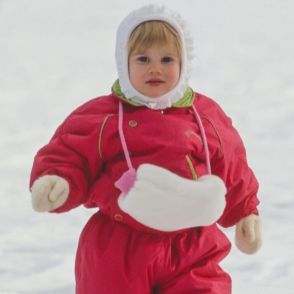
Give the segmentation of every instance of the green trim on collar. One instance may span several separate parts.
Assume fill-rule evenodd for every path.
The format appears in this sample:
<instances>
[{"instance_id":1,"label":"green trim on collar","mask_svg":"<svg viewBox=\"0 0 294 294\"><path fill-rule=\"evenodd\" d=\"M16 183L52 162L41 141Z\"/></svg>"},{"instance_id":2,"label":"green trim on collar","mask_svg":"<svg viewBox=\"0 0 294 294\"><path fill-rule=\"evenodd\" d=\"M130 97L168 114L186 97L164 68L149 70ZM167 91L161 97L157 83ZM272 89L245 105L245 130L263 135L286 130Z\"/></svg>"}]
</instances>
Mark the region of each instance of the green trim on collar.
<instances>
[{"instance_id":1,"label":"green trim on collar","mask_svg":"<svg viewBox=\"0 0 294 294\"><path fill-rule=\"evenodd\" d=\"M186 91L184 93L183 97L179 100L173 104L171 105L176 108L180 108L189 107L193 105L193 103L195 95L193 89L189 87L187 87Z\"/></svg>"},{"instance_id":2,"label":"green trim on collar","mask_svg":"<svg viewBox=\"0 0 294 294\"><path fill-rule=\"evenodd\" d=\"M183 97L175 103L171 106L177 108L182 108L192 106L194 99L195 96L193 91L192 88L188 87L185 92ZM119 82L119 80L116 80L113 85L112 88L112 93L122 100L129 103L130 104L137 107L141 107L144 106L144 105L132 100L127 98L122 91Z\"/></svg>"}]
</instances>

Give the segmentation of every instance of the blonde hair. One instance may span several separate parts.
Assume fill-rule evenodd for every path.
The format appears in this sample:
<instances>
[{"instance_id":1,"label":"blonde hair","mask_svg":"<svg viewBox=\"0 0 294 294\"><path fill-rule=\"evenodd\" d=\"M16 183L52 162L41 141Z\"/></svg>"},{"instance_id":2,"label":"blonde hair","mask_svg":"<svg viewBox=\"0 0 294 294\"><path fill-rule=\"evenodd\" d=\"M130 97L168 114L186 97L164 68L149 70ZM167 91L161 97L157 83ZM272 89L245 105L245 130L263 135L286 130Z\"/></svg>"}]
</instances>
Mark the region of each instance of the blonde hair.
<instances>
[{"instance_id":1,"label":"blonde hair","mask_svg":"<svg viewBox=\"0 0 294 294\"><path fill-rule=\"evenodd\" d=\"M132 32L129 39L128 44L128 57L135 52L140 52L144 51L154 45L164 46L166 45L170 45L174 46L179 57L181 56L182 51L182 47L180 37L177 31L170 25L166 22L162 21L157 21L153 20L155 21L150 21L144 22L137 26Z\"/></svg>"}]
</instances>

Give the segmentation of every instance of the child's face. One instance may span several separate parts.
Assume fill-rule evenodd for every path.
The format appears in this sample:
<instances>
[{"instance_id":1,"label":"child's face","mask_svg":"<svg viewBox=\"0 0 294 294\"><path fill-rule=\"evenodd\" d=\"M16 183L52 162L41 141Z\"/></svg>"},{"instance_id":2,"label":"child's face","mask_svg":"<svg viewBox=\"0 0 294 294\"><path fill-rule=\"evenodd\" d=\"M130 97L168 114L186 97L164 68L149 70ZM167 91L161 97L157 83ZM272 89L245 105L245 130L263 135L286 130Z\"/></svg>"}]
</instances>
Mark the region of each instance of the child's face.
<instances>
[{"instance_id":1,"label":"child's face","mask_svg":"<svg viewBox=\"0 0 294 294\"><path fill-rule=\"evenodd\" d=\"M135 89L147 97L156 98L172 90L176 85L180 76L180 59L175 48L172 46L167 45L165 46L153 46L140 53L135 52L129 56L129 76L132 84Z\"/></svg>"}]
</instances>

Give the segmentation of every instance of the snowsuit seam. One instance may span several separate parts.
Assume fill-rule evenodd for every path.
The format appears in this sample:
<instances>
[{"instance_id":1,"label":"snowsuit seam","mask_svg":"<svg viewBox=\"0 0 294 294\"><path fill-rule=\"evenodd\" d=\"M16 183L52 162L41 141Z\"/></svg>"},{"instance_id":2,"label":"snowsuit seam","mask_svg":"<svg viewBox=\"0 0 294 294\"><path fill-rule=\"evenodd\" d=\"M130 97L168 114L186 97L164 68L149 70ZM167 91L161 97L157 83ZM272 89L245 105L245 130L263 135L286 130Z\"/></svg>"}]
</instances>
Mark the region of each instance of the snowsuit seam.
<instances>
[{"instance_id":1,"label":"snowsuit seam","mask_svg":"<svg viewBox=\"0 0 294 294\"><path fill-rule=\"evenodd\" d=\"M220 136L216 127L212 120L207 116L206 117L205 115L201 117L205 119L209 122L213 129L218 140L220 148L219 151L219 156L222 157L223 155L223 146L221 138L221 136Z\"/></svg>"}]
</instances>

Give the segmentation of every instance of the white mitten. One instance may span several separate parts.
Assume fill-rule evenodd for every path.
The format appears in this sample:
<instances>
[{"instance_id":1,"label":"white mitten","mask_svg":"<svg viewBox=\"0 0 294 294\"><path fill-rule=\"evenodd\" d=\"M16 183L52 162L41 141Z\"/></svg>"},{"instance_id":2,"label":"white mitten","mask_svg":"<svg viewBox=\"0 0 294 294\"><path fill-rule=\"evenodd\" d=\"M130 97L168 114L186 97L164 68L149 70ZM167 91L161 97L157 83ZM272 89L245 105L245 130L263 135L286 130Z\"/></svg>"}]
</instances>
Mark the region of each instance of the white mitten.
<instances>
[{"instance_id":1,"label":"white mitten","mask_svg":"<svg viewBox=\"0 0 294 294\"><path fill-rule=\"evenodd\" d=\"M138 168L136 181L128 193L120 195L118 201L120 208L141 223L151 228L163 231L174 231L192 227L211 225L219 219L223 212L226 204L225 196L226 192L226 188L222 180L218 176L208 175L201 177L196 181L187 179L179 176L161 167L149 164L143 164Z\"/></svg>"},{"instance_id":2,"label":"white mitten","mask_svg":"<svg viewBox=\"0 0 294 294\"><path fill-rule=\"evenodd\" d=\"M253 254L258 251L262 244L262 236L261 221L259 216L252 214L248 216L243 218L237 223L236 228L235 236L236 240L236 244L239 250L247 254Z\"/></svg>"},{"instance_id":3,"label":"white mitten","mask_svg":"<svg viewBox=\"0 0 294 294\"><path fill-rule=\"evenodd\" d=\"M32 203L33 209L39 212L51 211L59 207L64 204L69 194L69 185L67 181L61 177L53 175L47 175L39 178L34 182L31 190L32 194Z\"/></svg>"}]
</instances>

